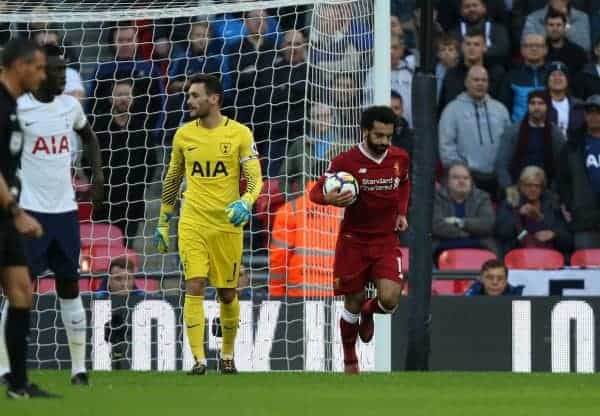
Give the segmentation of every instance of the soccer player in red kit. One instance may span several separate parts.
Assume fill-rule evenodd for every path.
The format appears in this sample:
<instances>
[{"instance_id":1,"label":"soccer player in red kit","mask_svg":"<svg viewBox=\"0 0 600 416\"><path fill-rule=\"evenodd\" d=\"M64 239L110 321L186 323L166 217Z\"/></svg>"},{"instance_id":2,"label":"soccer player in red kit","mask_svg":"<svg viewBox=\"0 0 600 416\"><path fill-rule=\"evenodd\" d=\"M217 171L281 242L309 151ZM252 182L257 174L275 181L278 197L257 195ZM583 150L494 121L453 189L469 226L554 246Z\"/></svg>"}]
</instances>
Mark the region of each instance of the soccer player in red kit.
<instances>
[{"instance_id":1,"label":"soccer player in red kit","mask_svg":"<svg viewBox=\"0 0 600 416\"><path fill-rule=\"evenodd\" d=\"M373 313L392 314L397 306L403 285L402 262L397 232L406 230L408 226L406 216L410 191L409 172L410 161L408 154L402 149L390 145L397 119L391 108L384 106L372 106L363 111L361 120L362 142L334 158L324 175L311 190L310 197L312 201L319 204L332 205L346 208L337 239L334 267L334 295L344 295L344 308L340 322L341 337L343 345L345 373L358 373L359 369L355 346L358 334L364 343L372 340L374 329ZM348 172L356 178L360 189L357 200L353 202L353 197L350 192L338 193L334 190L326 195L323 190L324 181L328 176L341 171ZM366 301L364 291L368 281L373 281L377 289L377 297Z\"/></svg>"}]
</instances>

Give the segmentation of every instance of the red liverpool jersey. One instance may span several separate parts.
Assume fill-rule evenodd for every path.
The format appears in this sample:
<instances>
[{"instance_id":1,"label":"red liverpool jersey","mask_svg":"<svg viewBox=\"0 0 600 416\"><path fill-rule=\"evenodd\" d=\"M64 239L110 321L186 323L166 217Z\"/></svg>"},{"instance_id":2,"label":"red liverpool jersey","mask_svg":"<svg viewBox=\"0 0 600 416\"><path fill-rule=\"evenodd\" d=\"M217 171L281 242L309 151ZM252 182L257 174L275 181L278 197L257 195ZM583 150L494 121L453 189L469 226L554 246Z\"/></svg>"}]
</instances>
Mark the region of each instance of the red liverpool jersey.
<instances>
[{"instance_id":1,"label":"red liverpool jersey","mask_svg":"<svg viewBox=\"0 0 600 416\"><path fill-rule=\"evenodd\" d=\"M410 192L409 172L410 160L407 152L400 148L392 146L378 159L370 155L362 143L349 150L340 154L332 160L328 169L324 175L311 190L310 197L313 202L324 205L323 184L327 176L341 171L348 172L356 178L360 188L358 199L345 209L344 217L340 229L340 233L350 233L368 238L394 235L397 215L406 215Z\"/></svg>"}]
</instances>

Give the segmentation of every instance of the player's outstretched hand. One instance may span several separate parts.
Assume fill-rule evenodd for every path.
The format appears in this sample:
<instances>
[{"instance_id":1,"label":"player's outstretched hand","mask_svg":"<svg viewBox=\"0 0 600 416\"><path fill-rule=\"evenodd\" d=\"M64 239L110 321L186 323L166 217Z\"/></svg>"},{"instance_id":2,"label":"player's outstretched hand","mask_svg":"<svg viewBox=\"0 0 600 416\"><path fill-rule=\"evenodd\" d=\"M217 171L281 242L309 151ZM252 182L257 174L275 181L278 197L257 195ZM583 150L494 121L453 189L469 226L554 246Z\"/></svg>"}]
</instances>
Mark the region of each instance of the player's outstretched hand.
<instances>
[{"instance_id":1,"label":"player's outstretched hand","mask_svg":"<svg viewBox=\"0 0 600 416\"><path fill-rule=\"evenodd\" d=\"M33 217L28 214L24 211L20 211L14 218L15 223L15 227L19 233L23 235L28 237L39 238L43 235L43 229L39 222Z\"/></svg>"},{"instance_id":2,"label":"player's outstretched hand","mask_svg":"<svg viewBox=\"0 0 600 416\"><path fill-rule=\"evenodd\" d=\"M332 205L339 207L344 207L348 206L354 202L354 197L352 193L348 191L342 193L338 193L337 190L333 190L330 192L323 195L327 204Z\"/></svg>"},{"instance_id":3,"label":"player's outstretched hand","mask_svg":"<svg viewBox=\"0 0 600 416\"><path fill-rule=\"evenodd\" d=\"M240 199L235 201L228 205L226 209L225 209L229 222L235 226L242 226L248 222L250 218L251 212L250 207L244 200Z\"/></svg>"}]
</instances>

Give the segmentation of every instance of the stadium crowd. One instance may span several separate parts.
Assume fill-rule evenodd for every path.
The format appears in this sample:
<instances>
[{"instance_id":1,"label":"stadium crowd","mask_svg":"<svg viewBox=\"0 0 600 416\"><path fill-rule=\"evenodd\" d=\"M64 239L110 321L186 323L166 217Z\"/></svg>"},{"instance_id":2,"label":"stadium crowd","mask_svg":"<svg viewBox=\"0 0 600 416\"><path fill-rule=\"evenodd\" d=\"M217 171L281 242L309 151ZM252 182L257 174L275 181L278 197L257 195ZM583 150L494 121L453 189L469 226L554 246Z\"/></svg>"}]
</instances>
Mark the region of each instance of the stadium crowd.
<instances>
[{"instance_id":1,"label":"stadium crowd","mask_svg":"<svg viewBox=\"0 0 600 416\"><path fill-rule=\"evenodd\" d=\"M252 128L260 155L266 184L257 204L250 234L255 247L270 247L270 233L280 234L289 221L277 221L278 212L290 216L290 201L305 204L305 180L313 180L324 171L331 156L360 140L359 115L362 107L372 101L372 88L375 78L369 53L374 45L368 22L347 5L327 5L309 26L310 10L303 6L183 19L103 23L93 29L101 49L77 39L68 29L51 23L0 26L0 37L28 36L40 42L62 45L69 60L65 92L81 100L100 142L106 182L104 207L94 210L93 221L108 221L123 232L126 248L151 258L151 245L146 243L149 218L157 218L157 198L175 129L188 117L185 106L186 78L195 73L218 74L224 86L224 113ZM433 216L434 257L449 249L475 248L489 250L499 259L514 248L552 248L562 253L567 263L574 250L600 248L600 0L444 0L436 4L436 34L439 120L438 177ZM420 5L416 1L392 0L391 41L392 106L399 118L393 143L412 153L414 138L411 102L412 79L419 62L418 44ZM80 200L85 201L86 168L76 172Z\"/></svg>"}]
</instances>

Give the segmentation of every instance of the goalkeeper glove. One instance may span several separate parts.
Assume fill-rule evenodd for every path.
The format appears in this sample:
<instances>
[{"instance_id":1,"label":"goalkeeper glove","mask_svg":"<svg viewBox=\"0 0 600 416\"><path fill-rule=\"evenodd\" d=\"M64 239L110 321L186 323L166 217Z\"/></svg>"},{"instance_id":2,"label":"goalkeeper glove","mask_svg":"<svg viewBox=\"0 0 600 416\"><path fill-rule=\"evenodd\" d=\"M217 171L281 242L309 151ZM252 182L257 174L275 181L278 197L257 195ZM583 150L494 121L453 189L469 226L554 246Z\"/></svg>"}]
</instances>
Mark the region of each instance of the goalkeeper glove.
<instances>
[{"instance_id":1,"label":"goalkeeper glove","mask_svg":"<svg viewBox=\"0 0 600 416\"><path fill-rule=\"evenodd\" d=\"M251 208L249 204L242 199L238 199L240 200L235 201L228 205L225 211L227 215L229 222L235 226L242 226L247 223L250 217L251 213Z\"/></svg>"},{"instance_id":2,"label":"goalkeeper glove","mask_svg":"<svg viewBox=\"0 0 600 416\"><path fill-rule=\"evenodd\" d=\"M159 253L166 253L169 248L169 220L173 217L173 213L174 209L171 207L161 207L161 211L159 217L159 221L154 233L154 243Z\"/></svg>"}]
</instances>

